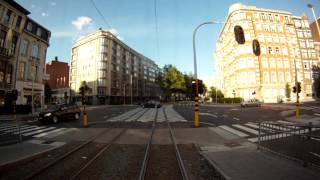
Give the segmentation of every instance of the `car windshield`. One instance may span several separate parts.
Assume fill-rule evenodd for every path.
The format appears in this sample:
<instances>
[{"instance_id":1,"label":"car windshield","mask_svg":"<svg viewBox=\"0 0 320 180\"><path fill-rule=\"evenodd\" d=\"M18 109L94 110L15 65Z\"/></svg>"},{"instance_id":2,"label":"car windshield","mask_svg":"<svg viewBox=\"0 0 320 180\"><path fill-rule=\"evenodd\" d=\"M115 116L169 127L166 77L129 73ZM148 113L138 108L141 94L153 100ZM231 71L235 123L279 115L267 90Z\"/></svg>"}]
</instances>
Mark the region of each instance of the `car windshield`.
<instances>
[{"instance_id":1,"label":"car windshield","mask_svg":"<svg viewBox=\"0 0 320 180\"><path fill-rule=\"evenodd\" d=\"M320 172L311 168L320 166L320 0L0 0L0 179L159 179L163 180L180 179L249 179L320 179Z\"/></svg>"}]
</instances>

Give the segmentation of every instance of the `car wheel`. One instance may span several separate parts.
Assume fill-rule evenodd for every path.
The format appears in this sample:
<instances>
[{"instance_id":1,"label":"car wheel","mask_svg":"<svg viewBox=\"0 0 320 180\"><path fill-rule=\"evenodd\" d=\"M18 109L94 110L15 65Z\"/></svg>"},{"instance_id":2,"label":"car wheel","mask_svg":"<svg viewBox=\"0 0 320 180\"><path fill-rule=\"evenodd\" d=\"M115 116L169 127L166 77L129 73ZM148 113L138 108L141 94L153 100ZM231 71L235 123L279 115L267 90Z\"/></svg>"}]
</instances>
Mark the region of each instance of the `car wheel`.
<instances>
[{"instance_id":1,"label":"car wheel","mask_svg":"<svg viewBox=\"0 0 320 180\"><path fill-rule=\"evenodd\" d=\"M79 120L80 116L79 113L75 113L74 118L77 120Z\"/></svg>"},{"instance_id":2,"label":"car wheel","mask_svg":"<svg viewBox=\"0 0 320 180\"><path fill-rule=\"evenodd\" d=\"M52 122L56 124L57 122L58 124L58 118L59 117L55 116L52 118Z\"/></svg>"}]
</instances>

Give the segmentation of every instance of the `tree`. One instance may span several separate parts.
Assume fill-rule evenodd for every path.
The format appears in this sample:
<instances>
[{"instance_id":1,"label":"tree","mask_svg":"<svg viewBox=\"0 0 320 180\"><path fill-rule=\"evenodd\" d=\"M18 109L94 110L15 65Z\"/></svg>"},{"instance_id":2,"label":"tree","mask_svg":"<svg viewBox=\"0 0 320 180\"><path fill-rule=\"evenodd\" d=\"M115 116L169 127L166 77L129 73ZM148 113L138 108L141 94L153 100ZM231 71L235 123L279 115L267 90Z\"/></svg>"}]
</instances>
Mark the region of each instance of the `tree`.
<instances>
[{"instance_id":1,"label":"tree","mask_svg":"<svg viewBox=\"0 0 320 180\"><path fill-rule=\"evenodd\" d=\"M83 104L87 103L85 101L87 92L90 92L91 90L91 88L87 85L86 81L82 81L81 84L80 88L79 89L79 94L80 94L82 98L82 102Z\"/></svg>"},{"instance_id":2,"label":"tree","mask_svg":"<svg viewBox=\"0 0 320 180\"><path fill-rule=\"evenodd\" d=\"M48 103L51 101L52 95L52 90L48 82L46 82L45 85L45 90L44 88L45 93L44 91L45 95L45 102Z\"/></svg>"},{"instance_id":3,"label":"tree","mask_svg":"<svg viewBox=\"0 0 320 180\"><path fill-rule=\"evenodd\" d=\"M219 99L224 97L224 95L221 90L219 90L215 87L210 87L209 94L210 97L214 100L216 100L216 98Z\"/></svg>"},{"instance_id":4,"label":"tree","mask_svg":"<svg viewBox=\"0 0 320 180\"><path fill-rule=\"evenodd\" d=\"M291 94L291 90L290 85L289 83L286 83L285 90L285 95L288 101L290 101Z\"/></svg>"},{"instance_id":5,"label":"tree","mask_svg":"<svg viewBox=\"0 0 320 180\"><path fill-rule=\"evenodd\" d=\"M163 69L164 69L162 80L161 87L163 91L165 96L168 97L172 95L174 93L182 93L185 91L186 87L185 80L183 75L175 66L171 65L165 65Z\"/></svg>"}]
</instances>

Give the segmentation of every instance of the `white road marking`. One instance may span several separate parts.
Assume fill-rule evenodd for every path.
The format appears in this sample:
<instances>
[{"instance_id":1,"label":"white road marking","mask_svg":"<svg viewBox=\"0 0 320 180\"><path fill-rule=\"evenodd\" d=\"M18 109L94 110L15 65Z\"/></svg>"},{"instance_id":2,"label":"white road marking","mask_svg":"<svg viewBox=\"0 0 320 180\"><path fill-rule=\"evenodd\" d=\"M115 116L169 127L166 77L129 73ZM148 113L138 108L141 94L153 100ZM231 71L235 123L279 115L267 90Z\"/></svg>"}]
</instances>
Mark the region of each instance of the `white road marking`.
<instances>
[{"instance_id":1,"label":"white road marking","mask_svg":"<svg viewBox=\"0 0 320 180\"><path fill-rule=\"evenodd\" d=\"M259 129L259 126L251 122L244 124L246 125L253 128L258 129ZM275 131L269 128L267 128L263 126L261 126L261 130L267 131L269 132L273 132Z\"/></svg>"},{"instance_id":2,"label":"white road marking","mask_svg":"<svg viewBox=\"0 0 320 180\"><path fill-rule=\"evenodd\" d=\"M57 129L54 129L56 130L46 132L32 136L35 138L43 137L48 135L51 134L59 132L64 130L67 128L61 128Z\"/></svg>"},{"instance_id":3,"label":"white road marking","mask_svg":"<svg viewBox=\"0 0 320 180\"><path fill-rule=\"evenodd\" d=\"M236 127L243 130L256 135L259 135L259 132L256 130L243 126L239 124L233 124L232 126Z\"/></svg>"},{"instance_id":4,"label":"white road marking","mask_svg":"<svg viewBox=\"0 0 320 180\"><path fill-rule=\"evenodd\" d=\"M235 129L229 127L225 125L220 125L222 126L217 126L223 129L232 133L233 134L237 135L241 137L245 137L250 136L242 132Z\"/></svg>"},{"instance_id":5,"label":"white road marking","mask_svg":"<svg viewBox=\"0 0 320 180\"><path fill-rule=\"evenodd\" d=\"M223 114L222 117L228 117L228 115Z\"/></svg>"},{"instance_id":6,"label":"white road marking","mask_svg":"<svg viewBox=\"0 0 320 180\"><path fill-rule=\"evenodd\" d=\"M318 157L319 158L320 158L320 154L319 154L312 152L308 152L311 154Z\"/></svg>"},{"instance_id":7,"label":"white road marking","mask_svg":"<svg viewBox=\"0 0 320 180\"><path fill-rule=\"evenodd\" d=\"M77 128L70 128L68 129L64 130L66 131L61 131L57 133L48 135L47 134L46 138L51 138L55 137L59 135L68 133L68 132L77 130Z\"/></svg>"},{"instance_id":8,"label":"white road marking","mask_svg":"<svg viewBox=\"0 0 320 180\"><path fill-rule=\"evenodd\" d=\"M28 133L21 134L24 136L27 136L36 134L40 133L54 129L56 129L56 127L50 127L48 128L39 130Z\"/></svg>"},{"instance_id":9,"label":"white road marking","mask_svg":"<svg viewBox=\"0 0 320 180\"><path fill-rule=\"evenodd\" d=\"M241 119L234 117L233 116L233 120L235 120L239 121Z\"/></svg>"},{"instance_id":10,"label":"white road marking","mask_svg":"<svg viewBox=\"0 0 320 180\"><path fill-rule=\"evenodd\" d=\"M10 127L1 127L0 131L3 131L17 129L18 127L19 126L12 126ZM20 125L20 128L25 128L30 126L25 125L22 125L21 127Z\"/></svg>"},{"instance_id":11,"label":"white road marking","mask_svg":"<svg viewBox=\"0 0 320 180\"><path fill-rule=\"evenodd\" d=\"M34 128L24 130L19 133L24 133L32 131L42 129L47 127L45 126L42 126ZM18 132L17 132L13 134L18 134Z\"/></svg>"},{"instance_id":12,"label":"white road marking","mask_svg":"<svg viewBox=\"0 0 320 180\"><path fill-rule=\"evenodd\" d=\"M279 120L276 122L287 124L292 124L294 123L286 121L280 120Z\"/></svg>"},{"instance_id":13,"label":"white road marking","mask_svg":"<svg viewBox=\"0 0 320 180\"><path fill-rule=\"evenodd\" d=\"M318 113L314 113L315 116L320 116L320 114Z\"/></svg>"},{"instance_id":14,"label":"white road marking","mask_svg":"<svg viewBox=\"0 0 320 180\"><path fill-rule=\"evenodd\" d=\"M218 118L218 116L213 114L207 113L199 113L200 115L209 116L213 117Z\"/></svg>"}]
</instances>

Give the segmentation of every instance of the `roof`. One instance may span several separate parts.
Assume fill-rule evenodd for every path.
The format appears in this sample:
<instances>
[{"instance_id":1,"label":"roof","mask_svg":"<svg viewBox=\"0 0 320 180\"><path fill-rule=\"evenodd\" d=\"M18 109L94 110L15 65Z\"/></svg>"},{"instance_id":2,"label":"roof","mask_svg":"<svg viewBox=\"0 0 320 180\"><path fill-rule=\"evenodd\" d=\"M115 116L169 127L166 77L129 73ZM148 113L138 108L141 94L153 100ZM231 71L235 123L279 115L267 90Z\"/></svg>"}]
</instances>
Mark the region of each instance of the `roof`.
<instances>
[{"instance_id":1,"label":"roof","mask_svg":"<svg viewBox=\"0 0 320 180\"><path fill-rule=\"evenodd\" d=\"M19 4L13 0L4 0L4 1L13 7L26 15L29 15L30 13L30 12Z\"/></svg>"}]
</instances>

